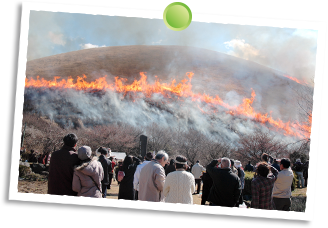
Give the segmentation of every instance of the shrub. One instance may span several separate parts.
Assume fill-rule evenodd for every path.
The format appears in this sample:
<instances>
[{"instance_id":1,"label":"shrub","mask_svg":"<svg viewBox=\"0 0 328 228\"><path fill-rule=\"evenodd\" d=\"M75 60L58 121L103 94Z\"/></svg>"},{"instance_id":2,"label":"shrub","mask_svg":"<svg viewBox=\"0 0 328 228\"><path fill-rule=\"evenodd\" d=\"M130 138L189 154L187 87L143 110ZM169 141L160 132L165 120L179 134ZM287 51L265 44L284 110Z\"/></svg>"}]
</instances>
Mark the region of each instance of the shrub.
<instances>
[{"instance_id":1,"label":"shrub","mask_svg":"<svg viewBox=\"0 0 328 228\"><path fill-rule=\"evenodd\" d=\"M31 168L23 165L19 165L19 177L24 177L32 173Z\"/></svg>"},{"instance_id":2,"label":"shrub","mask_svg":"<svg viewBox=\"0 0 328 228\"><path fill-rule=\"evenodd\" d=\"M306 204L306 197L304 196L299 196L295 197L291 197L291 211L304 212L305 212Z\"/></svg>"}]
</instances>

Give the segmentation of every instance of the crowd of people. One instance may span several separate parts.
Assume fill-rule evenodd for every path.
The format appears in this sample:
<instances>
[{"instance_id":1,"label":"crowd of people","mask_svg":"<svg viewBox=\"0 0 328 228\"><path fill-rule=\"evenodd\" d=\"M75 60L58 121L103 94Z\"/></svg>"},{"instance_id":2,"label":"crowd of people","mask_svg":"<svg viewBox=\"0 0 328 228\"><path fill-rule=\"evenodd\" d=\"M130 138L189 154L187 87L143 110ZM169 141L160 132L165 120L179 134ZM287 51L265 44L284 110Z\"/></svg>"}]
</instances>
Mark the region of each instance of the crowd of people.
<instances>
[{"instance_id":1,"label":"crowd of people","mask_svg":"<svg viewBox=\"0 0 328 228\"><path fill-rule=\"evenodd\" d=\"M194 165L189 164L186 157L179 155L169 160L168 154L164 150L158 151L156 155L149 152L142 159L128 154L121 163L116 164L110 156L110 148L100 147L96 151L101 155L96 157L89 146L83 146L76 149L78 139L75 134L68 134L63 138L64 146L51 154L48 181L48 194L105 198L114 176L119 185L118 199L189 204L193 204L193 195L202 193L201 205L237 207L244 204L243 194L245 183L245 171L254 172L254 177L251 182L251 208L284 210L289 211L291 207L291 188L294 176L289 158L274 159L266 154L262 154L261 161L254 166L250 162L243 168L240 161L225 157L213 160L204 167L197 161ZM303 164L298 158L293 168L299 179L298 183L305 187L307 182L304 178L303 173L309 163ZM116 171L113 169L117 165Z\"/></svg>"}]
</instances>

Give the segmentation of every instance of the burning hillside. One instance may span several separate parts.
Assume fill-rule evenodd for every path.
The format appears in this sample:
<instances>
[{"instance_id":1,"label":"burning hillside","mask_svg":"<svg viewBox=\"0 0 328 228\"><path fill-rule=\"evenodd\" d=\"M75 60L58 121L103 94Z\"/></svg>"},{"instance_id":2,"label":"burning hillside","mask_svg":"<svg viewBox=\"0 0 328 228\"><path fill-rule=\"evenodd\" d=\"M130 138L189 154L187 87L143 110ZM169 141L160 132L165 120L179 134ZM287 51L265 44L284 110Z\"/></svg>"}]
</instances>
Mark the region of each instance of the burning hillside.
<instances>
[{"instance_id":1,"label":"burning hillside","mask_svg":"<svg viewBox=\"0 0 328 228\"><path fill-rule=\"evenodd\" d=\"M267 113L263 114L254 110L252 106L256 95L255 91L251 88L251 98L242 98L242 103L238 105L231 105L223 101L218 95L212 96L205 93L201 94L192 92L192 79L194 74L191 72L186 72L186 78L178 83L174 79L169 83L161 83L158 78L153 84L148 83L146 74L143 72L140 73L141 78L130 84L125 83L128 79L115 77L115 83L108 83L105 76L91 82L86 82L86 76L77 78L76 82L72 77L67 80L56 77L52 80L26 78L26 97L36 101L37 96L41 98L36 104L34 108L43 114L55 119L59 116L63 116L64 109L70 110L66 114L79 116L87 122L105 123L114 121L127 122L133 121L130 124L137 126L146 126L154 122L162 122L169 126L175 124L169 124L176 122L177 125L182 121L192 122L191 126L206 132L213 132L216 124L222 124L226 129L230 125L235 126L232 128L241 131L235 124L240 123L245 126L252 122L252 128L257 125L268 128L286 136L294 136L300 138L309 137L310 133L311 119L308 123L284 122L279 119L273 119L271 115ZM107 115L101 113L99 105L108 111ZM77 102L69 98L73 95L74 98L83 97L84 99L79 98ZM237 117L238 121L232 121L233 117ZM58 103L58 99L65 99L63 100ZM225 122L228 118L231 121ZM90 116L91 112L95 115ZM307 129L306 133L303 129Z\"/></svg>"}]
</instances>

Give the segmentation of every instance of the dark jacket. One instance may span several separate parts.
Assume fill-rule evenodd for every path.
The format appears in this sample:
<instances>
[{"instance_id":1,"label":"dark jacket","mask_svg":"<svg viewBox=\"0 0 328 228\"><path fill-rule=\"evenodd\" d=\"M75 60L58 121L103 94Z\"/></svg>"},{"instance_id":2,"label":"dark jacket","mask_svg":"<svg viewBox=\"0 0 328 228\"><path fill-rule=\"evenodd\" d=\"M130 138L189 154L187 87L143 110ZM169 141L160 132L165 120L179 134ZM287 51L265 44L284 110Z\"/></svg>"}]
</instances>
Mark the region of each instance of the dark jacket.
<instances>
[{"instance_id":1,"label":"dark jacket","mask_svg":"<svg viewBox=\"0 0 328 228\"><path fill-rule=\"evenodd\" d=\"M102 165L104 173L104 177L102 181L101 180L102 185L109 185L109 172L111 172L111 161L104 156L105 155L100 155L98 160Z\"/></svg>"},{"instance_id":2,"label":"dark jacket","mask_svg":"<svg viewBox=\"0 0 328 228\"><path fill-rule=\"evenodd\" d=\"M202 190L202 196L201 205L205 205L205 204L208 199L209 193L210 195L210 190L213 184L213 182L209 174L205 172L204 172L201 177L203 183Z\"/></svg>"},{"instance_id":3,"label":"dark jacket","mask_svg":"<svg viewBox=\"0 0 328 228\"><path fill-rule=\"evenodd\" d=\"M171 164L169 165L165 168L165 173L166 177L170 172L176 171L175 165L173 164L172 166Z\"/></svg>"},{"instance_id":4,"label":"dark jacket","mask_svg":"<svg viewBox=\"0 0 328 228\"><path fill-rule=\"evenodd\" d=\"M232 172L230 168L216 168L218 161L214 159L206 168L206 172L210 175L213 181L213 184L210 190L210 195L209 193L208 201L216 205L221 206L233 207L238 205L239 198L241 193L241 187L240 180L238 176Z\"/></svg>"},{"instance_id":5,"label":"dark jacket","mask_svg":"<svg viewBox=\"0 0 328 228\"><path fill-rule=\"evenodd\" d=\"M49 172L48 181L48 194L61 195L66 195L75 196L78 194L72 190L72 184L74 171L74 167L80 164L80 161L76 152L75 148L64 145L61 150L56 151L52 153L50 160Z\"/></svg>"},{"instance_id":6,"label":"dark jacket","mask_svg":"<svg viewBox=\"0 0 328 228\"><path fill-rule=\"evenodd\" d=\"M134 157L133 156L134 163L129 165L130 166L126 167L123 165L121 165L125 175L124 177L120 183L119 188L118 199L122 199L133 200L135 199L135 191L133 185L134 174L137 167L140 163L140 161L138 158Z\"/></svg>"}]
</instances>

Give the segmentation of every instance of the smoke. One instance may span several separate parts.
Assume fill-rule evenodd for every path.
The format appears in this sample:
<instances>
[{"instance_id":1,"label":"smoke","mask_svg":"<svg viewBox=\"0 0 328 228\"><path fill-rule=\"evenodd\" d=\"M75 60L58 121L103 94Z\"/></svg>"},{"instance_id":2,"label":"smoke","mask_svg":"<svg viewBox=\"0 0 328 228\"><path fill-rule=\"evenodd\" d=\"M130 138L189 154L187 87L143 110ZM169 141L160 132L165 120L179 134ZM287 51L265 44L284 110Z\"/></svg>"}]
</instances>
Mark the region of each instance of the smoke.
<instances>
[{"instance_id":1,"label":"smoke","mask_svg":"<svg viewBox=\"0 0 328 228\"><path fill-rule=\"evenodd\" d=\"M266 130L271 128L248 118L244 118L228 114L224 108L218 107L213 113L213 107L209 104L191 100L190 98L166 98L159 94L154 94L150 97L146 97L142 94L129 93L125 95L108 90L96 91L79 91L72 89L38 89L31 87L25 89L24 112L34 112L47 117L66 128L76 127L81 121L85 127L91 127L100 124L124 123L140 129L145 129L149 126L155 123L158 127L175 131L178 127L186 131L189 129L194 129L206 135L210 135L212 139L226 142L235 146L238 141L239 135L248 134L259 128ZM239 95L231 91L227 96L228 101L240 100ZM288 140L292 141L294 137L288 137L284 136L284 132L276 132L276 135L284 141Z\"/></svg>"}]
</instances>

